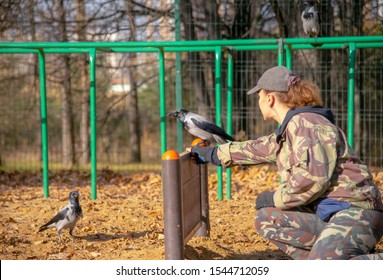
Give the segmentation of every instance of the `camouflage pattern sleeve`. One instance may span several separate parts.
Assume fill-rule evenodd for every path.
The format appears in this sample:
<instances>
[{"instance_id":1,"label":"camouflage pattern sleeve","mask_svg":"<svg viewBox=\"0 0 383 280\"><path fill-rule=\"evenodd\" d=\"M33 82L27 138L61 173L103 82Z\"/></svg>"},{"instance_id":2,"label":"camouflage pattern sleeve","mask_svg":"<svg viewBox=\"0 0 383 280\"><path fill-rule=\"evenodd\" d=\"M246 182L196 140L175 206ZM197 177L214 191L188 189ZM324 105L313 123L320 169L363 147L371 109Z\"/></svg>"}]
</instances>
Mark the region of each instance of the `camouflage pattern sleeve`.
<instances>
[{"instance_id":1,"label":"camouflage pattern sleeve","mask_svg":"<svg viewBox=\"0 0 383 280\"><path fill-rule=\"evenodd\" d=\"M313 113L301 113L292 117L278 140L275 133L254 140L239 142L233 142L221 145L217 150L217 155L223 167L230 167L236 165L254 165L262 163L276 163L281 177L281 182L274 195L275 206L280 209L285 210L309 204L318 198L325 197L341 201L349 202L353 205L366 209L375 209L383 211L383 203L379 189L374 183L366 165L358 158L352 148L348 145L346 137L343 131L323 116Z\"/></svg>"},{"instance_id":2,"label":"camouflage pattern sleeve","mask_svg":"<svg viewBox=\"0 0 383 280\"><path fill-rule=\"evenodd\" d=\"M262 163L275 163L276 159L276 151L279 146L276 142L276 134L271 134L271 135L258 138L259 139L240 142L232 142L225 144L219 146L217 153L219 159L220 159L222 166L226 167L230 167L236 165L254 165Z\"/></svg>"},{"instance_id":3,"label":"camouflage pattern sleeve","mask_svg":"<svg viewBox=\"0 0 383 280\"><path fill-rule=\"evenodd\" d=\"M283 146L281 150L280 160L285 159L285 162L279 162L278 165L283 166L282 177L282 183L278 188L274 194L275 206L280 209L284 210L308 204L323 195L331 185L332 175L335 169L337 161L337 149L338 135L336 127L328 122L320 123L315 124L305 119L298 116L291 119L285 131Z\"/></svg>"}]
</instances>

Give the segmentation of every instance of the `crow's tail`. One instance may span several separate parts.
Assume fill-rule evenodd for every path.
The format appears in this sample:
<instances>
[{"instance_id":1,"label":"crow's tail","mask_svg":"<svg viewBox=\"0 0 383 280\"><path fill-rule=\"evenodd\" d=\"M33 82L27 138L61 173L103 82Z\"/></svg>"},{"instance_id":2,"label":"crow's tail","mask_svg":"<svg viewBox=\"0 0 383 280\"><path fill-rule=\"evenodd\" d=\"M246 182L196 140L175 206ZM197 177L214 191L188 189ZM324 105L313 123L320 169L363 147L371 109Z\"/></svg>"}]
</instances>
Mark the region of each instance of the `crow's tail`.
<instances>
[{"instance_id":1,"label":"crow's tail","mask_svg":"<svg viewBox=\"0 0 383 280\"><path fill-rule=\"evenodd\" d=\"M41 232L48 229L50 224L51 223L48 223L43 225L39 228L38 232Z\"/></svg>"},{"instance_id":2,"label":"crow's tail","mask_svg":"<svg viewBox=\"0 0 383 280\"><path fill-rule=\"evenodd\" d=\"M41 226L38 231L39 232L41 232L49 228L45 226Z\"/></svg>"}]
</instances>

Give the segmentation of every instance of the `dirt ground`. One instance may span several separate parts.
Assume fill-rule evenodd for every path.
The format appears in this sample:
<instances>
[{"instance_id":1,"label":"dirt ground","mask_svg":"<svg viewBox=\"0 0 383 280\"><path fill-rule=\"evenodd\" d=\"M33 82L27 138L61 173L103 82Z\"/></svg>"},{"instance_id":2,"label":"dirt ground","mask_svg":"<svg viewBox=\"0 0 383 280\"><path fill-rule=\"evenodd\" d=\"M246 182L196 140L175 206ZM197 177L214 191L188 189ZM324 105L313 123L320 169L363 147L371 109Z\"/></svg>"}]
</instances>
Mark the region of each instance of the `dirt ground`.
<instances>
[{"instance_id":1,"label":"dirt ground","mask_svg":"<svg viewBox=\"0 0 383 280\"><path fill-rule=\"evenodd\" d=\"M98 171L98 200L90 200L90 174L85 172L62 171L50 174L50 198L44 198L40 172L8 172L0 171L0 259L23 260L33 259L46 260L93 260L159 260L164 259L164 239L161 172L117 173L107 170ZM255 209L254 204L257 193L273 188L278 185L279 178L274 169L269 166L233 170L233 196L231 200L217 201L216 174L212 171L209 176L209 194L211 230L210 237L200 237L191 239L184 250L186 259L206 260L245 259L290 259L286 255L257 233L254 226ZM80 202L85 217L79 221L74 231L76 238L73 243L66 229L61 234L64 244L60 244L55 230L51 229L38 233L38 228L52 217L59 209L67 204L68 195L71 190L78 190L80 194ZM383 172L374 172L374 179L383 191ZM383 251L383 240L378 245L378 251Z\"/></svg>"}]
</instances>

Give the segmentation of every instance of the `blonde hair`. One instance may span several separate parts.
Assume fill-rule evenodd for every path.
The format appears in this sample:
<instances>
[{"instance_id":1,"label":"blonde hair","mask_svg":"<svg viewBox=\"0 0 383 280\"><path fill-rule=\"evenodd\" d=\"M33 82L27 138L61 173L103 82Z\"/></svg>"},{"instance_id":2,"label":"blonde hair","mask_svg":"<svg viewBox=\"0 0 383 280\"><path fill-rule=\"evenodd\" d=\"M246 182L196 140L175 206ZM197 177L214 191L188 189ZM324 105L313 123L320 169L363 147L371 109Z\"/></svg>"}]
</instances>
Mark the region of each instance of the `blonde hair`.
<instances>
[{"instance_id":1,"label":"blonde hair","mask_svg":"<svg viewBox=\"0 0 383 280\"><path fill-rule=\"evenodd\" d=\"M295 108L305 106L322 106L322 101L319 88L316 84L310 81L300 80L290 87L288 92L276 92L276 95L280 101L286 104L290 108Z\"/></svg>"}]
</instances>

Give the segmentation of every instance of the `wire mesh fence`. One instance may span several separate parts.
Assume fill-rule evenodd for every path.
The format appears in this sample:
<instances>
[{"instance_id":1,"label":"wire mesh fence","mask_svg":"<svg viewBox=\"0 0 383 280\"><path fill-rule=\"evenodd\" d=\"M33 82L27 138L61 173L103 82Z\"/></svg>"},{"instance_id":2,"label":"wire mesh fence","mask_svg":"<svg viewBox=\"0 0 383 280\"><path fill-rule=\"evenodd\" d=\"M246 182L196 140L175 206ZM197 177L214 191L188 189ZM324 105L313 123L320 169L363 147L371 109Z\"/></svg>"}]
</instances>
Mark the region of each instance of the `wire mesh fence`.
<instances>
[{"instance_id":1,"label":"wire mesh fence","mask_svg":"<svg viewBox=\"0 0 383 280\"><path fill-rule=\"evenodd\" d=\"M156 54L137 52L136 56L107 52L97 53L97 156L99 168L107 167L117 169L142 168L159 168L161 156L158 82L158 60ZM0 54L0 169L41 169L41 131L39 73L36 54ZM300 12L297 1L181 1L181 40L196 40L289 37L305 37L300 22ZM47 87L49 156L50 168L88 168L80 159L89 153L89 146L83 144L80 138L84 111L83 105L88 102L89 88L83 85L79 62L83 60L88 68L89 62L79 54L47 54ZM383 167L383 52L382 48L357 49L355 99L355 150L370 166ZM215 121L215 52L181 52L181 69L176 68L176 54L168 51L165 55L166 63L166 79L167 111L176 110L176 75L179 70L182 77L182 106L205 115ZM246 95L246 91L253 86L262 73L270 67L277 65L278 51L234 51L233 122L233 133L238 140L252 139L273 132L278 124L264 122L255 99ZM343 130L347 131L348 49L319 49L312 50L293 50L293 70L304 78L316 81L321 88L324 104L333 110L337 123ZM318 8L324 17L321 27L323 36L382 35L382 1L319 1ZM150 13L159 8L159 3L148 4L143 1L132 1L139 7L151 7L136 17L136 40L175 40L176 18L174 7L177 1L166 1L165 7L150 24L150 28L142 29ZM68 132L63 121L65 84L70 81L71 134L73 141L73 157L70 166L62 164L67 152L64 134ZM135 73L138 110L140 161L132 158L132 95L131 72ZM227 75L227 54L224 50L222 57L222 123L225 128L227 119L226 81ZM177 149L176 121L170 118L167 122L168 148ZM95 40L114 39L127 41L127 36L118 30L123 26L130 28L126 20L117 25L109 37L93 35ZM25 41L25 36L14 38L15 32L1 32L2 41ZM37 40L46 41L52 28L44 26L44 33ZM184 131L184 147L188 146L193 139ZM21 31L28 35L30 27L26 23ZM70 70L70 78L65 77L64 65ZM97 1L92 5L103 4Z\"/></svg>"}]
</instances>

